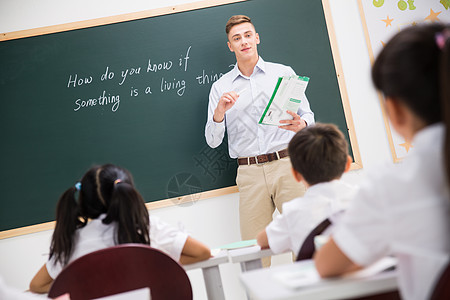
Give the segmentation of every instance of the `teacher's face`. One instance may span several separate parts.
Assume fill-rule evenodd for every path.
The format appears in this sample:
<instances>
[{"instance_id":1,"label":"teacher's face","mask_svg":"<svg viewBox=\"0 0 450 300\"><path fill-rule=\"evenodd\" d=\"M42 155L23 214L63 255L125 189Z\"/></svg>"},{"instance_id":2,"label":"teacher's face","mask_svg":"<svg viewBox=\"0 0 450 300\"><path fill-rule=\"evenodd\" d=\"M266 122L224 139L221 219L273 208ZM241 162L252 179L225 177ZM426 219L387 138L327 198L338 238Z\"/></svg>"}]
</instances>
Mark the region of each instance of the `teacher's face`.
<instances>
[{"instance_id":1,"label":"teacher's face","mask_svg":"<svg viewBox=\"0 0 450 300\"><path fill-rule=\"evenodd\" d=\"M238 61L243 60L252 59L258 56L257 50L257 46L260 42L259 35L255 31L254 26L250 23L246 22L233 26L230 31L228 35L228 46L231 52L234 52Z\"/></svg>"}]
</instances>

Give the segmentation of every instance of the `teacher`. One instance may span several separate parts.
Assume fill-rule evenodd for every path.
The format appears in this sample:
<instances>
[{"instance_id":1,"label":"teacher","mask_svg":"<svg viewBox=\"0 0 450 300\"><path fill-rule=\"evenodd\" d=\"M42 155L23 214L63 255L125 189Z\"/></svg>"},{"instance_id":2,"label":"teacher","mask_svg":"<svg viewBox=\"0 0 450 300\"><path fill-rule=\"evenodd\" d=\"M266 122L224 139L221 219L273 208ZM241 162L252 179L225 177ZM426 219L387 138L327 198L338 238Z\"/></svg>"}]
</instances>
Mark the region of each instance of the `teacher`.
<instances>
[{"instance_id":1,"label":"teacher","mask_svg":"<svg viewBox=\"0 0 450 300\"><path fill-rule=\"evenodd\" d=\"M228 136L229 154L231 158L238 158L238 168L236 182L240 193L239 208L241 236L243 240L255 239L258 232L262 230L272 221L272 217L275 207L281 212L283 203L303 195L305 189L304 185L295 181L291 174L291 166L287 150L288 143L295 134L307 126L314 124L314 116L306 96L302 95L300 109L296 112L287 111L294 119L280 121L284 126L259 125L258 122L271 97L279 77L296 75L292 68L284 65L266 62L258 55L257 47L260 43L260 38L249 17L242 15L235 15L230 18L226 24L227 44L230 51L234 53L237 61L233 69L224 75L212 85L209 97L208 118L205 128L206 141L210 147L215 148L222 144L226 128ZM267 266L270 260L266 260L262 263Z\"/></svg>"}]
</instances>

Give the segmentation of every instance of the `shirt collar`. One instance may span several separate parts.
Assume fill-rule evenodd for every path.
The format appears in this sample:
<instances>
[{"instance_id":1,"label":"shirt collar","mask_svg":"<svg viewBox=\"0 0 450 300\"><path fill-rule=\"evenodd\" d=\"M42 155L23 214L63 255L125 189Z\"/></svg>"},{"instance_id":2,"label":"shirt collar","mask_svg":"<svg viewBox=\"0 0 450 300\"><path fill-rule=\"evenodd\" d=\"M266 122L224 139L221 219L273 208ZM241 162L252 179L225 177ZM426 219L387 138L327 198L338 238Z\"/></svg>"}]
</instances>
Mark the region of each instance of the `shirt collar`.
<instances>
[{"instance_id":1,"label":"shirt collar","mask_svg":"<svg viewBox=\"0 0 450 300\"><path fill-rule=\"evenodd\" d=\"M417 146L416 148L428 147L428 146L432 145L440 147L441 146L437 143L440 141L444 141L442 137L445 133L446 129L444 124L439 122L428 126L422 129L418 132L416 134L413 139L413 145Z\"/></svg>"},{"instance_id":2,"label":"shirt collar","mask_svg":"<svg viewBox=\"0 0 450 300\"><path fill-rule=\"evenodd\" d=\"M260 70L265 73L265 62L260 55L257 63L252 74L254 74L258 71L256 70ZM243 77L244 78L248 78L248 77L243 75L239 70L237 62L236 62L234 67L232 71L232 81L236 80L239 76Z\"/></svg>"}]
</instances>

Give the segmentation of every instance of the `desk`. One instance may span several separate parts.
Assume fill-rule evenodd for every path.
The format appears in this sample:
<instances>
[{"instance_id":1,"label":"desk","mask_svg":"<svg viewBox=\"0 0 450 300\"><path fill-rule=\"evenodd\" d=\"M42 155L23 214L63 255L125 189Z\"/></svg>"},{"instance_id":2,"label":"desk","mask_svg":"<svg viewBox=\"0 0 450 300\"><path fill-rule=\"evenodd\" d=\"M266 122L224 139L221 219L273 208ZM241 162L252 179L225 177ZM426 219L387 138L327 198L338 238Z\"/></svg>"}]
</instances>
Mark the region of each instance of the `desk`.
<instances>
[{"instance_id":1,"label":"desk","mask_svg":"<svg viewBox=\"0 0 450 300\"><path fill-rule=\"evenodd\" d=\"M291 271L301 268L312 268L315 263L311 260L305 260L289 264L241 273L240 279L246 290L252 299L261 300L280 299L306 299L310 300L331 299L339 299L369 295L392 291L396 290L398 286L397 281L397 273L395 270L382 272L370 277L354 279L355 278L323 279L309 286L302 287L295 289L287 287L274 278L274 274Z\"/></svg>"},{"instance_id":2,"label":"desk","mask_svg":"<svg viewBox=\"0 0 450 300\"><path fill-rule=\"evenodd\" d=\"M207 295L208 299L226 300L225 298L219 267L220 264L229 262L228 254L226 250L221 250L218 254L211 258L207 260L183 266L186 271L201 268L202 270Z\"/></svg>"},{"instance_id":3,"label":"desk","mask_svg":"<svg viewBox=\"0 0 450 300\"><path fill-rule=\"evenodd\" d=\"M243 248L231 250L228 251L230 262L235 263L240 263L242 272L246 272L252 270L258 269L262 268L261 258L271 256L274 254L271 249L265 249L261 250L260 246L253 246L251 247Z\"/></svg>"}]
</instances>

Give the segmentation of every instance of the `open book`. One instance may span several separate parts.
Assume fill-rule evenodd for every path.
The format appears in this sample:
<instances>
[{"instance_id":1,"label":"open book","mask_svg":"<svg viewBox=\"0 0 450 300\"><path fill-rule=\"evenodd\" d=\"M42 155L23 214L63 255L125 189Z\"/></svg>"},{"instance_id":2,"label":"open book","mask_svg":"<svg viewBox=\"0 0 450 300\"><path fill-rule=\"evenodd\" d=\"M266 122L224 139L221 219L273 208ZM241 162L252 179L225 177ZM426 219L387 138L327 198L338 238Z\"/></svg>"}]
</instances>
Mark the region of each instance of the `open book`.
<instances>
[{"instance_id":1,"label":"open book","mask_svg":"<svg viewBox=\"0 0 450 300\"><path fill-rule=\"evenodd\" d=\"M259 124L280 126L285 124L279 123L280 120L284 120L293 119L293 117L286 112L288 110L293 112L297 112L302 100L305 96L305 91L309 81L308 77L292 75L290 76L279 77L278 81L271 98L260 119Z\"/></svg>"}]
</instances>

